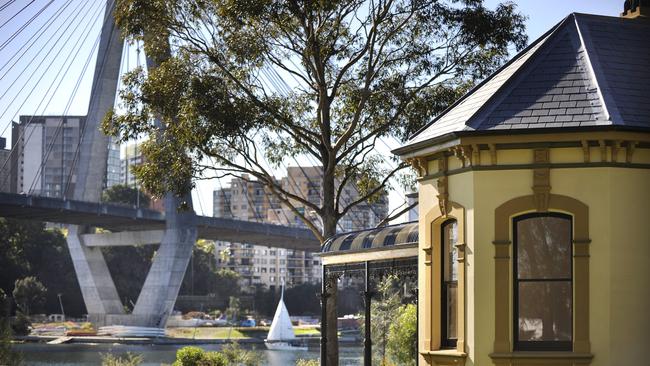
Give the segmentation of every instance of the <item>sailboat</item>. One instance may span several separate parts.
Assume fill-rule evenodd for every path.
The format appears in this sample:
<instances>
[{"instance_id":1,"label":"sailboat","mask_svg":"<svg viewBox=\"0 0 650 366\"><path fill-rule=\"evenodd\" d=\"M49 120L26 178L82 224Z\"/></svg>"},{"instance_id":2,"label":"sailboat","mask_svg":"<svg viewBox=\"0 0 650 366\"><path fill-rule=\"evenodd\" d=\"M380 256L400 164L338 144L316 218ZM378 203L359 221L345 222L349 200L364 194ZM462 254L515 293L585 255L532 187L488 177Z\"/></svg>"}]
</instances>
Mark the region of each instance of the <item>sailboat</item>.
<instances>
[{"instance_id":1,"label":"sailboat","mask_svg":"<svg viewBox=\"0 0 650 366\"><path fill-rule=\"evenodd\" d=\"M269 332L265 341L266 347L270 350L287 350L285 351L299 350L306 351L307 347L303 344L297 342L288 311L283 301L284 287L283 283L282 288L281 295Z\"/></svg>"}]
</instances>

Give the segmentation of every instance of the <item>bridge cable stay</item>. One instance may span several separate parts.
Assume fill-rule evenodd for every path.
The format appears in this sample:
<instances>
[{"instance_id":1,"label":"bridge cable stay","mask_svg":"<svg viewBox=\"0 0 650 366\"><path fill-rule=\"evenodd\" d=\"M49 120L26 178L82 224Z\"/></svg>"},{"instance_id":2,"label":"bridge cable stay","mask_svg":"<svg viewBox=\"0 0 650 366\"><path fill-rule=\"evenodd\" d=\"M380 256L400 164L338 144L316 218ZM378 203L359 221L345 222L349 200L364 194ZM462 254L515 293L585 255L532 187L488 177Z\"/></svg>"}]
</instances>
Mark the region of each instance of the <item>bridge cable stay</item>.
<instances>
[{"instance_id":1,"label":"bridge cable stay","mask_svg":"<svg viewBox=\"0 0 650 366\"><path fill-rule=\"evenodd\" d=\"M11 159L13 154L17 153L18 149L17 150L18 145L24 137L24 132L32 123L35 117L38 112L35 112L30 118L23 127L24 127L21 134L20 131L15 141L13 141L13 145L9 155L0 168L0 170L5 168L5 167ZM55 83L62 70L61 68L45 93L44 98L40 101L35 110L38 111L42 105ZM65 75L64 73L64 77L61 79L43 108L42 113L48 108L54 96L57 92ZM20 110L34 90L39 86L39 82L43 78L44 74L39 79L39 80L32 88L26 99L23 102L14 115L12 120L17 116ZM32 128L25 141L25 142L29 142L34 131ZM4 134L9 125L11 125L11 119L1 134L0 135ZM4 184L8 178L12 174L8 174L5 178ZM68 18L69 19L75 13L71 13ZM13 99L15 100L17 96Z\"/></svg>"},{"instance_id":2,"label":"bridge cable stay","mask_svg":"<svg viewBox=\"0 0 650 366\"><path fill-rule=\"evenodd\" d=\"M63 129L63 123L75 98L84 75L91 60L94 51L99 41L99 37L98 37L88 57L80 75L77 80L72 92L68 100L61 118L52 138L47 147L46 153L30 186L29 193L32 193L35 184L49 159L51 153L56 142L56 140ZM95 16L87 18L90 19L82 32L83 37L79 37L72 49L76 48L76 52L74 54L70 53L64 62L64 66L70 58L72 61L67 65L66 72L69 70L77 56L83 47L83 43L88 37L90 33L91 27L97 20L99 18L101 7L98 7L95 12ZM61 197L63 197L63 184L61 187ZM62 147L65 148L65 144L62 139ZM72 175L73 171L71 169L68 175ZM79 42L83 39L80 45ZM64 79L62 78L59 83ZM72 32L76 32L76 29Z\"/></svg>"},{"instance_id":3,"label":"bridge cable stay","mask_svg":"<svg viewBox=\"0 0 650 366\"><path fill-rule=\"evenodd\" d=\"M7 74L21 59L31 48L39 40L41 36L47 32L52 25L72 2L72 0L68 0L59 8L33 33L27 41L23 42L19 49L10 57L6 61L0 68L0 71L4 70L7 66L14 58L18 57L9 68L7 71L0 76L1 81ZM79 3L73 14L77 12L83 3ZM23 52L18 56L18 55L22 50ZM69 17L73 15L70 13Z\"/></svg>"},{"instance_id":4,"label":"bridge cable stay","mask_svg":"<svg viewBox=\"0 0 650 366\"><path fill-rule=\"evenodd\" d=\"M0 45L0 51L2 50L9 44L25 29L47 8L52 4L54 0L51 0L47 3L35 14L25 23L6 40L1 44Z\"/></svg>"},{"instance_id":5,"label":"bridge cable stay","mask_svg":"<svg viewBox=\"0 0 650 366\"><path fill-rule=\"evenodd\" d=\"M48 38L45 43L51 45L43 58L35 68L31 76L33 76L40 68L59 42L63 36L74 22L70 20L75 14L76 12L80 12L79 6L73 11L67 17ZM46 48L41 48L34 57L32 57L9 86L0 97L1 100L9 91L13 89L14 84L28 71L33 62L37 60L45 49ZM23 101L12 118L0 134L3 135L11 124L11 120L15 118L36 88L53 63L50 63L44 72L40 77L37 82L32 88L27 96ZM14 96L9 105L13 105L27 85L31 78L26 82L25 82L16 95ZM65 23L67 26L55 41L52 41L62 28ZM4 116L9 109L5 109L5 111L0 115L0 119ZM60 54L61 50L56 54Z\"/></svg>"},{"instance_id":6,"label":"bridge cable stay","mask_svg":"<svg viewBox=\"0 0 650 366\"><path fill-rule=\"evenodd\" d=\"M34 0L32 0L22 8L16 13L12 16L6 21L2 24L0 25L0 29L1 29L12 20L21 13L33 3L36 1Z\"/></svg>"},{"instance_id":7,"label":"bridge cable stay","mask_svg":"<svg viewBox=\"0 0 650 366\"><path fill-rule=\"evenodd\" d=\"M0 5L0 12L3 11L9 6L15 2L15 0L10 0L8 1L4 4Z\"/></svg>"}]
</instances>

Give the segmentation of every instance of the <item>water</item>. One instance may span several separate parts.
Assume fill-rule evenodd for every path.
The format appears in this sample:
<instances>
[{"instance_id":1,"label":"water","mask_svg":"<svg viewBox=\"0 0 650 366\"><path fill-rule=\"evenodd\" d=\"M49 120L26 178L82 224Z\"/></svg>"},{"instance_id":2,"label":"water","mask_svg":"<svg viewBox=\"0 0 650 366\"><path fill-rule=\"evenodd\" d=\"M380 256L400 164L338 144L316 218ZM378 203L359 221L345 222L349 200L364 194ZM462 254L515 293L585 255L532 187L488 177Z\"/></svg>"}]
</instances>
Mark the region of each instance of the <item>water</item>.
<instances>
[{"instance_id":1,"label":"water","mask_svg":"<svg viewBox=\"0 0 650 366\"><path fill-rule=\"evenodd\" d=\"M174 361L176 350L184 346L176 345L132 345L110 344L62 344L58 345L36 344L22 344L14 346L18 351L22 352L26 365L39 366L66 366L101 365L101 353L122 354L128 352L140 354L144 357L143 366L151 366L165 364L170 364ZM270 351L265 349L263 345L242 345L241 347L260 354L263 360L262 365L271 366L283 366L294 365L298 359L318 359L320 355L319 349L315 348L304 351ZM340 347L340 366L362 365L362 347ZM207 344L199 347L211 351L219 351L223 345Z\"/></svg>"}]
</instances>

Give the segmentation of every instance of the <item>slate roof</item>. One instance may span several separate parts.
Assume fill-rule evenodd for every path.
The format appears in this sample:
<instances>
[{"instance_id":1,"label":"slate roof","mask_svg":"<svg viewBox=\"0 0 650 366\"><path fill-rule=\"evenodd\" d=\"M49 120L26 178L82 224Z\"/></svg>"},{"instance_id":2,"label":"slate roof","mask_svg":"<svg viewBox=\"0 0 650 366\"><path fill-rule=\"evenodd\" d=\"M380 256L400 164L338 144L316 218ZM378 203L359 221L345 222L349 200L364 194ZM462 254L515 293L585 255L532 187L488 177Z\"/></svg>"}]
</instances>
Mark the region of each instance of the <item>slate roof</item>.
<instances>
[{"instance_id":1,"label":"slate roof","mask_svg":"<svg viewBox=\"0 0 650 366\"><path fill-rule=\"evenodd\" d=\"M650 129L650 20L641 18L631 19L573 13L550 30L416 133L404 146L395 150L398 155L420 148L439 138L483 132L504 133L519 131L571 128L587 129L598 126L611 126L635 129Z\"/></svg>"}]
</instances>

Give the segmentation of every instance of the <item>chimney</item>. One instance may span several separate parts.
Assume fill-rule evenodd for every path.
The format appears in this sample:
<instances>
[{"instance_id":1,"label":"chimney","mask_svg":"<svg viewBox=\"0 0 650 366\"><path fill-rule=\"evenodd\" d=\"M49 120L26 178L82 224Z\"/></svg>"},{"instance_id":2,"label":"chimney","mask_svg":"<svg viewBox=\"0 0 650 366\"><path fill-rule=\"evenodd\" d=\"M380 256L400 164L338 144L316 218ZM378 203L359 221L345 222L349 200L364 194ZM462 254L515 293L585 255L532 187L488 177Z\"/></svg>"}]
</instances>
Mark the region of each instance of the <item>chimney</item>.
<instances>
[{"instance_id":1,"label":"chimney","mask_svg":"<svg viewBox=\"0 0 650 366\"><path fill-rule=\"evenodd\" d=\"M647 17L650 12L650 0L624 0L624 11L619 15L624 18L628 18Z\"/></svg>"}]
</instances>

